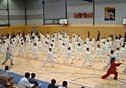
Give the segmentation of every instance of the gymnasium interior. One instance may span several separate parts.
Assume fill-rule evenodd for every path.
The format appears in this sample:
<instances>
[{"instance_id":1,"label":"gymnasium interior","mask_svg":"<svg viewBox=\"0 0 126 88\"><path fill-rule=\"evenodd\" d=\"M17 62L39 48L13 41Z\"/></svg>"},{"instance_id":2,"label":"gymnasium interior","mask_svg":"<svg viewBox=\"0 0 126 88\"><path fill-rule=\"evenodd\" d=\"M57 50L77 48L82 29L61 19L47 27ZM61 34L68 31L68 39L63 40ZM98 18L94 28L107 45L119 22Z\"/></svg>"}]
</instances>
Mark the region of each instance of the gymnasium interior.
<instances>
[{"instance_id":1,"label":"gymnasium interior","mask_svg":"<svg viewBox=\"0 0 126 88\"><path fill-rule=\"evenodd\" d=\"M126 45L125 47L126 41L126 0L0 0L0 88L126 88L126 49ZM110 56L110 52L112 49L116 52L117 47L120 51L118 59L114 60L121 64L120 66L115 68L118 73L118 79L114 80L114 73L105 79L102 79L102 77L109 69L103 69L107 64L109 62L108 59ZM25 73L35 73L36 75L35 80L40 84L36 87L19 87L21 80L25 75ZM11 81L13 81L13 86L8 85L6 86L1 83L5 83L2 79L1 74L6 74L5 67L8 66L10 71L8 74L12 77ZM98 54L96 55L96 50L98 43L102 41L101 48L107 41L112 42L111 47L103 49L104 53L100 55ZM46 46L45 43L50 44L48 43L53 43L53 47L52 50L55 49L55 58L54 60L50 59L45 57L48 57L48 53L46 49L51 46ZM92 45L93 49L90 55L90 60L87 60L85 53L88 47L90 51L90 44L88 45L86 41L93 41ZM12 53L12 57L8 59L7 63L3 63L7 56L7 47L11 48L10 52ZM67 48L72 46L71 55L67 56L69 52L61 50L63 49L62 44L65 44ZM78 53L76 47L74 40L76 36L77 42L76 40L78 46L81 46L80 51L82 53ZM56 80L55 87L51 87L47 86L51 83L52 78ZM86 60L92 65L87 67L85 63L83 67L83 62L86 63ZM41 42L41 46L39 45L36 46L37 43L35 39L37 35L37 40ZM30 42L34 43L32 49L29 50L30 45L27 43L31 43ZM67 86L63 86L63 81L67 82ZM12 58L14 64L10 63ZM47 64L44 65L46 66L42 66L44 62ZM72 63L71 61L74 57L74 61ZM121 45L116 44L115 46L115 42L120 44ZM115 54L115 58L117 58L117 54ZM54 66L50 66L53 62ZM37 48L33 49L35 45ZM102 57L100 59L96 56ZM46 62L47 60L47 59L51 61ZM55 39L52 42L51 39ZM60 45L61 41L63 43Z\"/></svg>"}]
</instances>

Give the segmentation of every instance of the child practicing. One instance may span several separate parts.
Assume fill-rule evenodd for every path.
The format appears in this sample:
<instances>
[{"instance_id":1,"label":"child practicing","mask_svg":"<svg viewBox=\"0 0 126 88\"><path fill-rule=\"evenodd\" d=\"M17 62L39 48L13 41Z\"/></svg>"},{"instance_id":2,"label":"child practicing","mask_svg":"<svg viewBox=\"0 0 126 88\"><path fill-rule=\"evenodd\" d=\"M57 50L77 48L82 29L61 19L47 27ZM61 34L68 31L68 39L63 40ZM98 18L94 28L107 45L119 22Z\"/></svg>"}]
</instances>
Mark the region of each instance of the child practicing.
<instances>
[{"instance_id":1,"label":"child practicing","mask_svg":"<svg viewBox=\"0 0 126 88\"><path fill-rule=\"evenodd\" d=\"M19 56L22 57L24 56L24 43L22 41L19 47Z\"/></svg>"},{"instance_id":2,"label":"child practicing","mask_svg":"<svg viewBox=\"0 0 126 88\"><path fill-rule=\"evenodd\" d=\"M1 64L4 65L10 58L11 62L11 65L13 65L12 53L11 52L8 46L7 48L5 61Z\"/></svg>"},{"instance_id":3,"label":"child practicing","mask_svg":"<svg viewBox=\"0 0 126 88\"><path fill-rule=\"evenodd\" d=\"M90 50L88 49L90 48L87 48L85 54L85 58L83 59L85 59L83 63L82 62L82 67L87 63L89 63L88 66L91 67L91 58L92 58L91 54L92 54Z\"/></svg>"},{"instance_id":4,"label":"child practicing","mask_svg":"<svg viewBox=\"0 0 126 88\"><path fill-rule=\"evenodd\" d=\"M38 52L38 48L35 42L33 46L32 56L34 59L38 59L39 57Z\"/></svg>"},{"instance_id":5,"label":"child practicing","mask_svg":"<svg viewBox=\"0 0 126 88\"><path fill-rule=\"evenodd\" d=\"M71 63L72 65L73 59L72 55L72 51L71 47L68 47L66 52L65 53L65 57L63 63L64 65L66 61L70 59L72 60Z\"/></svg>"},{"instance_id":6,"label":"child practicing","mask_svg":"<svg viewBox=\"0 0 126 88\"><path fill-rule=\"evenodd\" d=\"M53 51L52 52L52 48L49 48L49 51L47 53L46 59L43 65L42 64L43 68L47 62L51 62L52 63L52 67L54 67L54 60L56 57Z\"/></svg>"},{"instance_id":7,"label":"child practicing","mask_svg":"<svg viewBox=\"0 0 126 88\"><path fill-rule=\"evenodd\" d=\"M118 74L119 73L115 70L117 70L116 67L118 67L123 63L115 63L115 57L111 58L111 63L110 61L111 64L108 70L107 69L107 73L100 78L104 79L107 78L109 75L114 74L115 76L114 75L114 80L117 80Z\"/></svg>"},{"instance_id":8,"label":"child practicing","mask_svg":"<svg viewBox=\"0 0 126 88\"><path fill-rule=\"evenodd\" d=\"M103 50L100 45L97 45L96 52L94 56L94 60L95 58L100 60L100 62L104 61L104 55Z\"/></svg>"}]
</instances>

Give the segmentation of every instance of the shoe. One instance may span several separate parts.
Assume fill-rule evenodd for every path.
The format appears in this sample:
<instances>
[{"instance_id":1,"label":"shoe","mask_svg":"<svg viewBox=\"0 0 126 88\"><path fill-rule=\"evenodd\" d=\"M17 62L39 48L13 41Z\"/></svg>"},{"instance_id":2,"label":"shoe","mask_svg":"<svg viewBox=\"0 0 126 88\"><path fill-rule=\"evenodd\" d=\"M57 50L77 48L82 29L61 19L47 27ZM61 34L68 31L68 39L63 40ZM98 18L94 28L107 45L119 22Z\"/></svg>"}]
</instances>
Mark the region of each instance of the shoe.
<instances>
[{"instance_id":1,"label":"shoe","mask_svg":"<svg viewBox=\"0 0 126 88\"><path fill-rule=\"evenodd\" d=\"M114 78L114 80L117 80L117 78Z\"/></svg>"},{"instance_id":2,"label":"shoe","mask_svg":"<svg viewBox=\"0 0 126 88\"><path fill-rule=\"evenodd\" d=\"M102 75L101 79L105 79Z\"/></svg>"},{"instance_id":3,"label":"shoe","mask_svg":"<svg viewBox=\"0 0 126 88\"><path fill-rule=\"evenodd\" d=\"M13 63L10 65L15 65Z\"/></svg>"},{"instance_id":4,"label":"shoe","mask_svg":"<svg viewBox=\"0 0 126 88\"><path fill-rule=\"evenodd\" d=\"M73 62L70 63L73 64Z\"/></svg>"},{"instance_id":5,"label":"shoe","mask_svg":"<svg viewBox=\"0 0 126 88\"><path fill-rule=\"evenodd\" d=\"M92 65L89 65L89 67L92 67Z\"/></svg>"}]
</instances>

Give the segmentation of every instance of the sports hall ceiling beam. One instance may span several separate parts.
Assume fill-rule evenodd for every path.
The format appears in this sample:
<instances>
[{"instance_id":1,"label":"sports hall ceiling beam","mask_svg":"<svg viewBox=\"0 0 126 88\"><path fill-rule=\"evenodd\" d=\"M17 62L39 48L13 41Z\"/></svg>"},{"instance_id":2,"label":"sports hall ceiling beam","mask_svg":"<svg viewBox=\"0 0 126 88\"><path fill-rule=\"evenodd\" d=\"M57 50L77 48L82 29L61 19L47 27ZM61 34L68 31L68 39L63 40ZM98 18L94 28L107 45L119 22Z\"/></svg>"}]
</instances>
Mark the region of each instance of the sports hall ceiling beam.
<instances>
[{"instance_id":1,"label":"sports hall ceiling beam","mask_svg":"<svg viewBox=\"0 0 126 88\"><path fill-rule=\"evenodd\" d=\"M24 0L24 5L25 17L25 25L27 25L27 9L26 4L27 4L26 0Z\"/></svg>"},{"instance_id":2,"label":"sports hall ceiling beam","mask_svg":"<svg viewBox=\"0 0 126 88\"><path fill-rule=\"evenodd\" d=\"M95 26L95 0L92 0L93 4L93 26Z\"/></svg>"},{"instance_id":3,"label":"sports hall ceiling beam","mask_svg":"<svg viewBox=\"0 0 126 88\"><path fill-rule=\"evenodd\" d=\"M7 0L7 6L8 18L8 26L10 26L10 16L9 5L9 0Z\"/></svg>"},{"instance_id":4,"label":"sports hall ceiling beam","mask_svg":"<svg viewBox=\"0 0 126 88\"><path fill-rule=\"evenodd\" d=\"M42 1L43 9L43 25L45 25L45 17L44 19L45 13L45 0Z\"/></svg>"}]
</instances>

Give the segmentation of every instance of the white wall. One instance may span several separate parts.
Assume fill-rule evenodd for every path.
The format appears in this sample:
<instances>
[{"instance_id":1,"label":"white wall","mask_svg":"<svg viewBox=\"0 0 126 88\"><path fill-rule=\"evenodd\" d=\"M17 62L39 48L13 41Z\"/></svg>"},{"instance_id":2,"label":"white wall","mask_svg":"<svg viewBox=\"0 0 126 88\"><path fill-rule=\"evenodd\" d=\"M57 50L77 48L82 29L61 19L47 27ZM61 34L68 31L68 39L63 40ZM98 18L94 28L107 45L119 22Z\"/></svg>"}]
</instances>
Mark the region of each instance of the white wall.
<instances>
[{"instance_id":1,"label":"white wall","mask_svg":"<svg viewBox=\"0 0 126 88\"><path fill-rule=\"evenodd\" d=\"M43 23L43 7L42 0L30 0L28 1L27 2L27 10L28 24L35 24L42 25ZM65 0L59 0L55 2L47 2L51 0L45 0L44 9L45 9L44 16L45 19L54 19L61 18L65 18Z\"/></svg>"},{"instance_id":2,"label":"white wall","mask_svg":"<svg viewBox=\"0 0 126 88\"><path fill-rule=\"evenodd\" d=\"M35 10L27 10L27 23L30 25L37 24L38 25L42 25L43 23L43 9L37 9Z\"/></svg>"},{"instance_id":3,"label":"white wall","mask_svg":"<svg viewBox=\"0 0 126 88\"><path fill-rule=\"evenodd\" d=\"M7 13L8 15L6 8L7 8L6 5L7 1L5 0L3 0L0 5L0 25L8 24L8 18Z\"/></svg>"},{"instance_id":4,"label":"white wall","mask_svg":"<svg viewBox=\"0 0 126 88\"><path fill-rule=\"evenodd\" d=\"M45 2L45 17L43 18L47 19L51 19L56 18L56 19L59 18L65 18L65 0L57 0L57 2Z\"/></svg>"},{"instance_id":5,"label":"white wall","mask_svg":"<svg viewBox=\"0 0 126 88\"><path fill-rule=\"evenodd\" d=\"M24 5L24 1L22 0L9 0L9 4L10 14L10 25L25 25L25 16Z\"/></svg>"},{"instance_id":6,"label":"white wall","mask_svg":"<svg viewBox=\"0 0 126 88\"><path fill-rule=\"evenodd\" d=\"M93 20L92 18L82 18L84 19L78 18L74 18L73 13L82 13L89 12L93 12L92 6L90 5L83 5L79 6L72 6L68 7L68 13L67 11L68 15L68 23L71 24L81 24L79 25L86 24L92 24Z\"/></svg>"},{"instance_id":7,"label":"white wall","mask_svg":"<svg viewBox=\"0 0 126 88\"><path fill-rule=\"evenodd\" d=\"M26 0L27 2L26 1L27 5L26 4L27 8L27 24L30 25L37 24L38 25L42 25L43 23L43 9L42 0Z\"/></svg>"},{"instance_id":8,"label":"white wall","mask_svg":"<svg viewBox=\"0 0 126 88\"><path fill-rule=\"evenodd\" d=\"M9 5L10 19L10 25L24 25L25 23L25 17L24 14L25 16L24 7L24 1L22 0L9 0ZM8 19L7 4L7 0L2 0L2 3L0 5L0 10L1 8L0 13L0 19L1 17L0 22L1 25L6 24L8 24Z\"/></svg>"},{"instance_id":9,"label":"white wall","mask_svg":"<svg viewBox=\"0 0 126 88\"><path fill-rule=\"evenodd\" d=\"M126 12L125 7L126 9L126 3L115 3L113 4L97 4L95 10L95 23L98 24L108 24L106 25L113 24L117 24L121 25L122 23L122 18L126 17ZM88 3L79 5L79 3L77 4L74 2L79 0L70 0L68 1L67 14L69 16L67 16L69 24L75 25L73 24L82 25L89 25L93 23L93 19L91 18L76 19L73 17L73 13L77 13L78 12L82 13L87 12L93 12L93 5ZM42 0L26 0L27 2L27 20L28 24L35 24L42 25L43 23L43 9ZM24 5L24 1L22 0L9 0L10 10L10 16L11 22L10 20L11 25L20 25L25 24L25 16ZM49 19L56 18L65 18L65 5L64 0L58 0L57 4L56 2L54 2L46 3L45 8L45 18L51 18ZM116 14L115 21L104 21L104 8L107 7L115 7L116 11ZM0 20L0 24L3 23L7 23L7 11L5 10L0 10L0 17L0 18L4 20ZM2 4L6 6L6 0L3 0ZM0 8L3 8L1 5L0 6Z\"/></svg>"},{"instance_id":10,"label":"white wall","mask_svg":"<svg viewBox=\"0 0 126 88\"><path fill-rule=\"evenodd\" d=\"M95 24L105 24L109 25L113 24L117 24L121 25L122 23L122 18L126 17L126 13L125 9L126 7L126 3L116 3L112 4L96 4L95 9ZM75 3L75 0L70 0L72 1L68 1L67 13L68 23L74 25L74 24L81 25L92 25L93 23L93 18L84 18L80 19L76 18L76 20L73 16L73 13L78 13L93 12L93 7L91 3L82 4L80 5ZM33 2L28 3L27 8L28 8L27 12L28 16L28 24L43 24L42 21L43 21L42 4L42 0L36 0L36 3L35 0L33 0ZM51 18L49 19L54 18L64 18L65 16L65 6L62 4L66 4L62 2L65 0L59 0L56 4L56 2L45 3L45 18ZM104 11L105 7L115 7L116 11L115 21L104 21Z\"/></svg>"},{"instance_id":11,"label":"white wall","mask_svg":"<svg viewBox=\"0 0 126 88\"><path fill-rule=\"evenodd\" d=\"M122 23L122 18L126 17L126 9L125 11L126 7L126 3L117 3L115 4L97 4L95 7L95 24L108 24L106 25L116 24L121 25ZM69 24L92 24L93 19L88 19L90 18L86 19L88 18L77 19L73 17L73 13L80 12L82 13L94 10L92 8L94 7L91 5L82 5L80 6L72 6L68 7L68 14L69 18L68 16L69 22ZM115 13L116 13L115 17L115 21L104 21L104 11L105 7L115 7L115 11L116 9Z\"/></svg>"},{"instance_id":12,"label":"white wall","mask_svg":"<svg viewBox=\"0 0 126 88\"><path fill-rule=\"evenodd\" d=\"M108 4L96 5L96 15L95 16L96 20L96 24L122 24L122 18L126 17L126 9L125 11L126 7L126 3L119 3L115 4ZM115 21L104 21L104 8L107 7L115 7Z\"/></svg>"}]
</instances>

